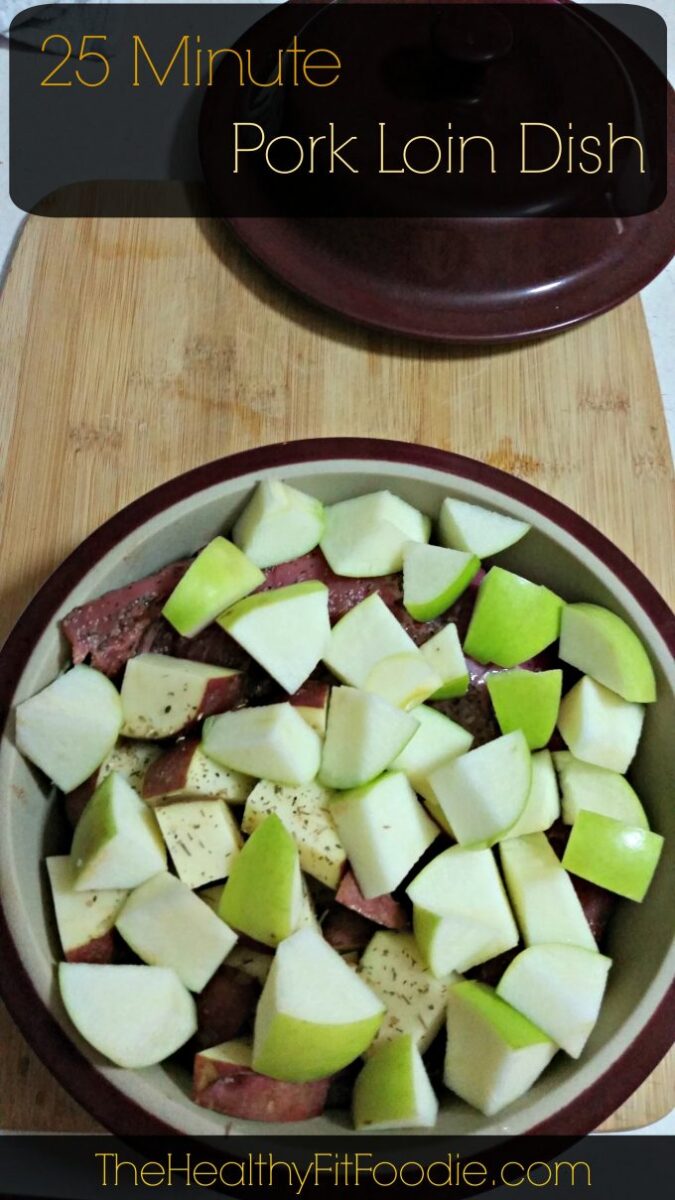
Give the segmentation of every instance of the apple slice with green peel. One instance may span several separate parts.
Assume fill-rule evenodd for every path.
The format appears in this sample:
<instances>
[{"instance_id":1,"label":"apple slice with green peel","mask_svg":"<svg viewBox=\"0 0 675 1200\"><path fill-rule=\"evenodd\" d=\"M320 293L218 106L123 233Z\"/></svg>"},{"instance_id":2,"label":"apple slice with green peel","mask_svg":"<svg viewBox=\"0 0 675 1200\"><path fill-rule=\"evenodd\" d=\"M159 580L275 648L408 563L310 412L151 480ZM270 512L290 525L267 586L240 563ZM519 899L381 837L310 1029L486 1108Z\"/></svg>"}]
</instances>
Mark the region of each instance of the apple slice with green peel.
<instances>
[{"instance_id":1,"label":"apple slice with green peel","mask_svg":"<svg viewBox=\"0 0 675 1200\"><path fill-rule=\"evenodd\" d=\"M379 776L400 753L411 739L418 727L417 719L412 715L392 706L375 694L348 687L336 687L332 690L319 777L324 786L337 789L351 789L367 783Z\"/></svg>"},{"instance_id":2,"label":"apple slice with green peel","mask_svg":"<svg viewBox=\"0 0 675 1200\"><path fill-rule=\"evenodd\" d=\"M547 745L555 729L559 711L562 688L562 670L534 671L513 669L488 674L486 683L501 732L505 734L521 729L531 750L537 750Z\"/></svg>"},{"instance_id":3,"label":"apple slice with green peel","mask_svg":"<svg viewBox=\"0 0 675 1200\"><path fill-rule=\"evenodd\" d=\"M219 907L219 915L229 926L263 944L275 946L300 926L303 907L303 891L298 852L294 840L279 817L273 813L263 821L247 841L233 864L222 892Z\"/></svg>"},{"instance_id":4,"label":"apple slice with green peel","mask_svg":"<svg viewBox=\"0 0 675 1200\"><path fill-rule=\"evenodd\" d=\"M292 560L308 553L317 546L324 532L325 520L323 504L318 500L279 480L268 479L260 482L251 498L235 524L232 533L233 540L257 567L267 568Z\"/></svg>"},{"instance_id":5,"label":"apple slice with green peel","mask_svg":"<svg viewBox=\"0 0 675 1200\"><path fill-rule=\"evenodd\" d=\"M512 838L546 830L560 817L560 801L556 777L551 754L548 750L542 750L532 755L532 779L527 801L524 810L516 823L509 831L507 837Z\"/></svg>"},{"instance_id":6,"label":"apple slice with green peel","mask_svg":"<svg viewBox=\"0 0 675 1200\"><path fill-rule=\"evenodd\" d=\"M622 774L581 761L568 751L558 751L553 754L553 761L559 777L562 794L562 819L567 824L573 824L581 810L596 812L634 826L649 829L649 822L644 809L635 791Z\"/></svg>"},{"instance_id":7,"label":"apple slice with green peel","mask_svg":"<svg viewBox=\"0 0 675 1200\"><path fill-rule=\"evenodd\" d=\"M359 975L385 1006L386 1013L374 1040L364 1053L367 1058L379 1047L402 1034L410 1034L421 1054L427 1050L443 1026L449 981L436 979L426 967L413 934L408 932L377 931L369 942L361 958L357 969Z\"/></svg>"},{"instance_id":8,"label":"apple slice with green peel","mask_svg":"<svg viewBox=\"0 0 675 1200\"><path fill-rule=\"evenodd\" d=\"M66 808L69 820L75 825L88 800L96 789L111 772L115 771L123 777L138 793L142 795L143 781L150 767L163 752L155 743L132 740L120 739L105 758L98 769L81 785L66 795Z\"/></svg>"},{"instance_id":9,"label":"apple slice with green peel","mask_svg":"<svg viewBox=\"0 0 675 1200\"><path fill-rule=\"evenodd\" d=\"M450 623L420 646L420 652L430 666L442 679L442 685L431 698L435 700L454 698L464 695L468 691L470 679L468 670L462 650L456 625Z\"/></svg>"},{"instance_id":10,"label":"apple slice with green peel","mask_svg":"<svg viewBox=\"0 0 675 1200\"><path fill-rule=\"evenodd\" d=\"M558 728L569 750L579 759L621 774L626 772L635 755L641 734L645 711L642 705L628 702L587 676L583 676L564 696L559 709Z\"/></svg>"},{"instance_id":11,"label":"apple slice with green peel","mask_svg":"<svg viewBox=\"0 0 675 1200\"><path fill-rule=\"evenodd\" d=\"M529 532L531 525L475 504L448 497L442 503L439 518L439 533L443 545L476 555L480 559L494 555L514 544Z\"/></svg>"},{"instance_id":12,"label":"apple slice with green peel","mask_svg":"<svg viewBox=\"0 0 675 1200\"><path fill-rule=\"evenodd\" d=\"M442 764L468 751L473 741L472 735L461 726L437 710L422 704L410 713L418 722L418 728L409 742L391 765L392 770L401 771L406 775L415 791L430 805L435 805L435 798L428 781L431 773ZM447 822L442 810L437 804L433 813L435 820L437 812L446 828Z\"/></svg>"},{"instance_id":13,"label":"apple slice with green peel","mask_svg":"<svg viewBox=\"0 0 675 1200\"><path fill-rule=\"evenodd\" d=\"M653 668L643 644L626 622L616 614L604 607L588 603L566 604L562 615L559 652L560 658L630 702L648 703L656 701L656 686Z\"/></svg>"},{"instance_id":14,"label":"apple slice with green peel","mask_svg":"<svg viewBox=\"0 0 675 1200\"><path fill-rule=\"evenodd\" d=\"M321 759L321 740L288 702L252 708L246 708L213 717L204 722L202 748L206 755L222 765L249 775L283 784L301 784L310 782L317 774Z\"/></svg>"},{"instance_id":15,"label":"apple slice with green peel","mask_svg":"<svg viewBox=\"0 0 675 1200\"><path fill-rule=\"evenodd\" d=\"M175 736L203 717L230 709L240 698L242 690L242 672L155 653L144 653L127 661L121 692L121 697L124 722L122 732L129 737L158 740Z\"/></svg>"},{"instance_id":16,"label":"apple slice with green peel","mask_svg":"<svg viewBox=\"0 0 675 1200\"><path fill-rule=\"evenodd\" d=\"M219 535L202 549L179 581L163 607L162 614L181 636L192 637L201 632L225 610L261 585L265 578L263 572L236 545Z\"/></svg>"},{"instance_id":17,"label":"apple slice with green peel","mask_svg":"<svg viewBox=\"0 0 675 1200\"><path fill-rule=\"evenodd\" d=\"M77 665L60 676L35 696L20 703L16 709L16 744L19 751L46 774L62 791L69 792L87 780L100 765L115 745L122 726L123 715L120 695L107 677L87 665Z\"/></svg>"},{"instance_id":18,"label":"apple slice with green peel","mask_svg":"<svg viewBox=\"0 0 675 1200\"><path fill-rule=\"evenodd\" d=\"M378 594L374 593L345 614L332 629L329 643L323 657L325 663L338 678L349 685L361 688L377 663L392 656L405 653L417 655L417 647Z\"/></svg>"},{"instance_id":19,"label":"apple slice with green peel","mask_svg":"<svg viewBox=\"0 0 675 1200\"><path fill-rule=\"evenodd\" d=\"M196 1002L172 969L157 966L61 963L58 970L60 992L67 1014L80 1035L96 1050L118 1066L130 1069L146 1067L166 1060L193 1036L197 1028Z\"/></svg>"},{"instance_id":20,"label":"apple slice with green peel","mask_svg":"<svg viewBox=\"0 0 675 1200\"><path fill-rule=\"evenodd\" d=\"M328 587L319 581L308 581L256 594L238 602L219 618L218 624L251 655L286 692L293 693L304 683L320 661L327 647L331 633L328 614Z\"/></svg>"},{"instance_id":21,"label":"apple slice with green peel","mask_svg":"<svg viewBox=\"0 0 675 1200\"><path fill-rule=\"evenodd\" d=\"M503 667L516 666L535 656L558 639L563 601L549 589L499 567L492 567L481 583L464 644L464 652L482 664L491 663Z\"/></svg>"},{"instance_id":22,"label":"apple slice with green peel","mask_svg":"<svg viewBox=\"0 0 675 1200\"><path fill-rule=\"evenodd\" d=\"M382 1021L384 1006L367 986L318 933L306 928L288 937L278 948L258 1005L255 1023L252 1066L255 1070L274 1078L297 1082L324 1078L337 1072L354 1060L370 1045Z\"/></svg>"},{"instance_id":23,"label":"apple slice with green peel","mask_svg":"<svg viewBox=\"0 0 675 1200\"><path fill-rule=\"evenodd\" d=\"M118 931L137 956L148 964L172 968L190 991L201 992L236 943L237 935L195 895L186 884L167 872L156 875L131 893L118 916L116 924Z\"/></svg>"},{"instance_id":24,"label":"apple slice with green peel","mask_svg":"<svg viewBox=\"0 0 675 1200\"><path fill-rule=\"evenodd\" d=\"M232 804L240 804L245 801L253 785L251 777L219 766L204 754L198 738L186 738L163 753L156 751L156 757L146 771L142 781L142 797L152 807L195 798L222 800Z\"/></svg>"},{"instance_id":25,"label":"apple slice with green peel","mask_svg":"<svg viewBox=\"0 0 675 1200\"><path fill-rule=\"evenodd\" d=\"M250 834L273 812L280 818L292 836L298 848L301 869L334 890L338 887L345 867L347 856L337 831L330 803L334 793L316 782L291 787L261 781L254 788L247 800L242 822L243 833Z\"/></svg>"},{"instance_id":26,"label":"apple slice with green peel","mask_svg":"<svg viewBox=\"0 0 675 1200\"><path fill-rule=\"evenodd\" d=\"M430 621L444 613L464 592L480 568L480 559L473 553L413 542L406 546L403 559L403 604L410 616L417 621Z\"/></svg>"},{"instance_id":27,"label":"apple slice with green peel","mask_svg":"<svg viewBox=\"0 0 675 1200\"><path fill-rule=\"evenodd\" d=\"M426 964L434 976L440 979L447 978L453 971L464 972L516 946L519 939L518 930L510 908L493 853L489 850L467 850L460 846L453 846L436 857L415 877L407 889L407 894L413 905L413 928L417 942Z\"/></svg>"},{"instance_id":28,"label":"apple slice with green peel","mask_svg":"<svg viewBox=\"0 0 675 1200\"><path fill-rule=\"evenodd\" d=\"M445 1061L444 1082L449 1089L487 1116L493 1116L527 1092L550 1062L557 1051L557 1046L544 1032L504 1000L491 987L476 981L462 981L449 988L447 1023L448 1038Z\"/></svg>"},{"instance_id":29,"label":"apple slice with green peel","mask_svg":"<svg viewBox=\"0 0 675 1200\"><path fill-rule=\"evenodd\" d=\"M381 491L335 503L326 509L326 525L320 544L324 555L334 573L349 577L374 577L402 570L404 548L409 541L426 543L429 539L431 523L429 518L389 491Z\"/></svg>"},{"instance_id":30,"label":"apple slice with green peel","mask_svg":"<svg viewBox=\"0 0 675 1200\"><path fill-rule=\"evenodd\" d=\"M441 677L430 667L419 651L412 653L405 652L383 659L374 666L363 684L363 689L378 695L393 705L406 711L420 704L438 690L442 683Z\"/></svg>"},{"instance_id":31,"label":"apple slice with green peel","mask_svg":"<svg viewBox=\"0 0 675 1200\"><path fill-rule=\"evenodd\" d=\"M518 730L500 737L443 764L430 773L428 780L434 798L440 806L458 842L466 846L491 846L505 836L524 811L531 784L531 756L523 733Z\"/></svg>"},{"instance_id":32,"label":"apple slice with green peel","mask_svg":"<svg viewBox=\"0 0 675 1200\"><path fill-rule=\"evenodd\" d=\"M46 862L60 942L66 959L73 962L110 962L113 950L112 931L118 914L128 894L125 890L117 889L87 892L75 891L73 866L69 855L48 857Z\"/></svg>"},{"instance_id":33,"label":"apple slice with green peel","mask_svg":"<svg viewBox=\"0 0 675 1200\"><path fill-rule=\"evenodd\" d=\"M326 1079L302 1083L290 1083L274 1079L256 1072L251 1069L252 1047L249 1041L238 1040L224 1043L201 1051L195 1056L193 1078L193 1099L198 1105L237 1119L264 1122L296 1122L305 1121L321 1114L324 1108L331 1079Z\"/></svg>"},{"instance_id":34,"label":"apple slice with green peel","mask_svg":"<svg viewBox=\"0 0 675 1200\"><path fill-rule=\"evenodd\" d=\"M497 994L539 1027L572 1058L579 1058L598 1018L612 961L600 953L576 946L557 944L541 944L524 949L505 970L497 988Z\"/></svg>"},{"instance_id":35,"label":"apple slice with green peel","mask_svg":"<svg viewBox=\"0 0 675 1200\"><path fill-rule=\"evenodd\" d=\"M411 1035L402 1035L378 1048L366 1063L355 1082L352 1101L353 1124L357 1130L367 1129L371 1132L390 1129L434 1127L438 1113L438 1101L419 1051Z\"/></svg>"},{"instance_id":36,"label":"apple slice with green peel","mask_svg":"<svg viewBox=\"0 0 675 1200\"><path fill-rule=\"evenodd\" d=\"M121 776L111 773L103 782L89 801L75 830L71 850L75 890L133 889L166 867L166 851L155 816Z\"/></svg>"},{"instance_id":37,"label":"apple slice with green peel","mask_svg":"<svg viewBox=\"0 0 675 1200\"><path fill-rule=\"evenodd\" d=\"M156 807L154 812L174 867L181 881L190 888L198 888L227 877L241 849L242 840L238 826L226 802L219 799L195 797L190 799Z\"/></svg>"},{"instance_id":38,"label":"apple slice with green peel","mask_svg":"<svg viewBox=\"0 0 675 1200\"><path fill-rule=\"evenodd\" d=\"M438 826L431 820L418 800L405 775L401 773L385 773L373 782L332 800L330 810L360 889L367 900L393 891L402 881L439 834Z\"/></svg>"},{"instance_id":39,"label":"apple slice with green peel","mask_svg":"<svg viewBox=\"0 0 675 1200\"><path fill-rule=\"evenodd\" d=\"M503 841L500 846L500 860L510 900L526 945L554 942L580 946L592 951L598 948L570 877L543 832L528 835Z\"/></svg>"},{"instance_id":40,"label":"apple slice with green peel","mask_svg":"<svg viewBox=\"0 0 675 1200\"><path fill-rule=\"evenodd\" d=\"M644 899L657 867L664 844L663 836L638 826L629 825L599 813L581 810L575 820L563 857L563 866L573 874L628 899L639 902Z\"/></svg>"}]
</instances>

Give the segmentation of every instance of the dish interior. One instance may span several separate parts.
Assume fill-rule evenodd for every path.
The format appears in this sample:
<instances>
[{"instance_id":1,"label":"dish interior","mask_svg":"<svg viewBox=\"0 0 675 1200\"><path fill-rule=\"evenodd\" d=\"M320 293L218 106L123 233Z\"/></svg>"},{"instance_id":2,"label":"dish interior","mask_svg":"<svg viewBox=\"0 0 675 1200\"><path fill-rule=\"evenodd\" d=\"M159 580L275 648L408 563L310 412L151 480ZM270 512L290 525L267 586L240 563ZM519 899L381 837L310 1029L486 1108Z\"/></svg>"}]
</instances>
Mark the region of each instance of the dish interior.
<instances>
[{"instance_id":1,"label":"dish interior","mask_svg":"<svg viewBox=\"0 0 675 1200\"><path fill-rule=\"evenodd\" d=\"M446 494L480 503L532 523L530 535L499 557L500 564L552 588L569 601L584 600L606 605L629 621L647 646L655 666L659 700L648 708L640 748L630 773L654 828L667 839L662 861L643 905L621 900L611 921L605 950L615 961L600 1019L579 1064L559 1054L531 1091L495 1119L486 1119L445 1092L436 1133L448 1136L455 1133L510 1134L527 1131L577 1099L625 1052L662 1002L674 974L675 873L672 866L675 832L673 730L675 726L674 672L666 645L631 591L589 549L542 514L490 487L434 469L396 463L346 460L284 465L226 480L185 498L130 532L88 570L37 640L14 700L18 701L35 693L51 681L68 660L57 620L76 605L147 574L194 551L218 533L228 530L260 478L279 477L328 503L386 487L435 518ZM64 852L66 828L45 784L15 750L11 718L0 745L0 881L7 920L26 970L38 994L78 1048L120 1091L161 1121L182 1132L201 1137L223 1133L227 1119L194 1106L189 1098L190 1079L176 1066L159 1066L132 1073L105 1063L75 1033L65 1016L55 985L54 966L60 953L43 868L45 855ZM228 1131L252 1134L347 1132L348 1114L330 1110L307 1125L262 1125L228 1122ZM580 1104L580 1128L583 1132L583 1108Z\"/></svg>"}]
</instances>

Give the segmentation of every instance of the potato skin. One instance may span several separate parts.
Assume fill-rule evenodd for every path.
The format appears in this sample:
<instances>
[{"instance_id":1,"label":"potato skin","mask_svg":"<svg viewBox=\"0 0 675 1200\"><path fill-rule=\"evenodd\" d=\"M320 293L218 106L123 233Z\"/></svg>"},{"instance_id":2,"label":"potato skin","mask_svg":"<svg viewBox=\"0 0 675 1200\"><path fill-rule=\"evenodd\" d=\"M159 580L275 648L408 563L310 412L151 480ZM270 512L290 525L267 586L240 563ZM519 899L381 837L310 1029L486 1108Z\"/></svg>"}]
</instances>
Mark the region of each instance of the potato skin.
<instances>
[{"instance_id":1,"label":"potato skin","mask_svg":"<svg viewBox=\"0 0 675 1200\"><path fill-rule=\"evenodd\" d=\"M307 1120L319 1115L324 1109L330 1083L330 1078L298 1084L284 1082L259 1074L248 1067L205 1059L198 1054L194 1062L193 1100L199 1105L230 1117L261 1122L294 1122Z\"/></svg>"},{"instance_id":2,"label":"potato skin","mask_svg":"<svg viewBox=\"0 0 675 1200\"><path fill-rule=\"evenodd\" d=\"M65 961L79 963L108 964L114 962L116 949L113 931L110 930L100 936L92 939L83 945L69 950L65 955Z\"/></svg>"},{"instance_id":3,"label":"potato skin","mask_svg":"<svg viewBox=\"0 0 675 1200\"><path fill-rule=\"evenodd\" d=\"M198 1030L196 1036L197 1044L202 1048L208 1048L234 1039L253 1015L261 989L256 979L235 967L230 967L225 963L217 971L197 999Z\"/></svg>"},{"instance_id":4,"label":"potato skin","mask_svg":"<svg viewBox=\"0 0 675 1200\"><path fill-rule=\"evenodd\" d=\"M336 893L335 899L337 903L382 927L398 930L406 928L409 924L407 913L401 904L389 893L368 900L364 897L352 872L348 871L344 876Z\"/></svg>"}]
</instances>

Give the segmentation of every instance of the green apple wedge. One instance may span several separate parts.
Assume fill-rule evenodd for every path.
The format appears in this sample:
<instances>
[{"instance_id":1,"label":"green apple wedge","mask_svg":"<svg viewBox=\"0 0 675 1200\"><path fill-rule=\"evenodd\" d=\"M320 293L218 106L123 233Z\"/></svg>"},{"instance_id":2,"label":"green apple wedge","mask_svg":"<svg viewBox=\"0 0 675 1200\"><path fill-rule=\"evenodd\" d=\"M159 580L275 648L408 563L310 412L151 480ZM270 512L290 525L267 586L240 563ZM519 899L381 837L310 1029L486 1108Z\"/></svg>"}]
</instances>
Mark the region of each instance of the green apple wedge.
<instances>
[{"instance_id":1,"label":"green apple wedge","mask_svg":"<svg viewBox=\"0 0 675 1200\"><path fill-rule=\"evenodd\" d=\"M241 849L242 840L238 825L225 801L196 795L188 799L157 806L153 810L177 875L190 888L198 888L226 878Z\"/></svg>"},{"instance_id":2,"label":"green apple wedge","mask_svg":"<svg viewBox=\"0 0 675 1200\"><path fill-rule=\"evenodd\" d=\"M448 997L447 1030L448 1037L445 1062L444 1081L449 1089L487 1116L494 1116L528 1091L551 1061L557 1050L556 1044L539 1028L504 1000L490 987L476 981L461 981L450 987Z\"/></svg>"},{"instance_id":3,"label":"green apple wedge","mask_svg":"<svg viewBox=\"0 0 675 1200\"><path fill-rule=\"evenodd\" d=\"M237 935L193 893L187 885L168 872L162 872L154 876L132 892L119 913L116 923L118 931L137 956L147 964L172 968L190 992L201 992L237 942Z\"/></svg>"},{"instance_id":4,"label":"green apple wedge","mask_svg":"<svg viewBox=\"0 0 675 1200\"><path fill-rule=\"evenodd\" d=\"M379 999L316 931L304 929L290 935L278 948L258 1005L255 1022L252 1066L255 1071L294 1083L324 1078L341 1070L365 1051L375 1036L383 1018L384 1007Z\"/></svg>"},{"instance_id":5,"label":"green apple wedge","mask_svg":"<svg viewBox=\"0 0 675 1200\"><path fill-rule=\"evenodd\" d=\"M16 709L16 744L19 751L46 774L62 791L69 792L87 780L99 767L116 743L123 721L122 703L116 688L106 676L86 665L77 665L60 676L34 696L21 702Z\"/></svg>"},{"instance_id":6,"label":"green apple wedge","mask_svg":"<svg viewBox=\"0 0 675 1200\"><path fill-rule=\"evenodd\" d=\"M166 867L166 850L155 816L121 776L113 772L102 783L88 802L75 830L71 850L75 890L133 889Z\"/></svg>"},{"instance_id":7,"label":"green apple wedge","mask_svg":"<svg viewBox=\"0 0 675 1200\"><path fill-rule=\"evenodd\" d=\"M433 794L460 845L480 847L493 845L507 834L524 810L531 785L531 757L524 735L518 730L500 737L442 764L430 773L428 781Z\"/></svg>"},{"instance_id":8,"label":"green apple wedge","mask_svg":"<svg viewBox=\"0 0 675 1200\"><path fill-rule=\"evenodd\" d=\"M378 1047L402 1034L410 1034L421 1054L425 1053L441 1029L445 1018L448 985L458 977L453 976L445 980L436 979L426 967L413 934L405 931L378 930L370 940L358 963L357 972L386 1008L385 1016L373 1041L364 1053L364 1057L369 1057Z\"/></svg>"},{"instance_id":9,"label":"green apple wedge","mask_svg":"<svg viewBox=\"0 0 675 1200\"><path fill-rule=\"evenodd\" d=\"M303 890L298 851L293 838L277 815L271 814L262 822L245 843L241 852L233 864L221 895L218 911L219 915L229 926L261 943L274 947L300 927L303 908Z\"/></svg>"},{"instance_id":10,"label":"green apple wedge","mask_svg":"<svg viewBox=\"0 0 675 1200\"><path fill-rule=\"evenodd\" d=\"M449 497L443 501L439 516L439 533L443 545L474 554L480 559L494 555L513 545L528 533L531 527L525 522L475 504Z\"/></svg>"},{"instance_id":11,"label":"green apple wedge","mask_svg":"<svg viewBox=\"0 0 675 1200\"><path fill-rule=\"evenodd\" d=\"M649 822L644 809L636 793L624 776L616 772L584 762L568 751L556 751L552 756L559 779L562 793L562 819L567 824L573 824L581 810L596 812L634 826L649 829Z\"/></svg>"},{"instance_id":12,"label":"green apple wedge","mask_svg":"<svg viewBox=\"0 0 675 1200\"><path fill-rule=\"evenodd\" d=\"M57 968L60 993L67 1014L80 1035L96 1050L118 1066L130 1069L146 1067L167 1059L189 1040L197 1030L196 1002L172 969L158 966L115 964L63 963Z\"/></svg>"},{"instance_id":13,"label":"green apple wedge","mask_svg":"<svg viewBox=\"0 0 675 1200\"><path fill-rule=\"evenodd\" d=\"M392 892L402 881L439 834L439 829L422 807L404 773L387 772L371 782L355 790L345 792L331 801L330 811L362 894L367 900Z\"/></svg>"},{"instance_id":14,"label":"green apple wedge","mask_svg":"<svg viewBox=\"0 0 675 1200\"><path fill-rule=\"evenodd\" d=\"M307 554L317 546L324 532L325 520L323 504L318 500L279 480L267 479L259 483L253 495L237 520L232 532L232 540L258 567L268 568Z\"/></svg>"},{"instance_id":15,"label":"green apple wedge","mask_svg":"<svg viewBox=\"0 0 675 1200\"><path fill-rule=\"evenodd\" d=\"M622 774L626 772L635 755L641 734L645 711L642 705L626 701L588 676L583 676L566 694L561 702L558 719L558 728L569 750L581 760Z\"/></svg>"},{"instance_id":16,"label":"green apple wedge","mask_svg":"<svg viewBox=\"0 0 675 1200\"><path fill-rule=\"evenodd\" d=\"M379 595L374 593L349 610L333 627L328 645L323 656L324 662L341 681L351 686L362 687L373 669L381 660L404 653L414 655L418 653L417 647Z\"/></svg>"},{"instance_id":17,"label":"green apple wedge","mask_svg":"<svg viewBox=\"0 0 675 1200\"><path fill-rule=\"evenodd\" d=\"M438 1101L419 1051L411 1035L402 1035L378 1048L368 1060L355 1081L352 1102L352 1112L355 1129L373 1132L390 1129L434 1127L438 1113Z\"/></svg>"},{"instance_id":18,"label":"green apple wedge","mask_svg":"<svg viewBox=\"0 0 675 1200\"><path fill-rule=\"evenodd\" d=\"M316 782L291 787L260 781L251 792L245 806L242 822L243 833L250 834L273 812L280 818L292 836L298 848L301 869L333 890L337 888L345 868L347 855L336 828L331 809L331 800L335 793Z\"/></svg>"},{"instance_id":19,"label":"green apple wedge","mask_svg":"<svg viewBox=\"0 0 675 1200\"><path fill-rule=\"evenodd\" d=\"M411 542L405 548L403 559L403 603L407 611L414 620L423 622L432 620L446 611L464 592L480 568L480 561L475 554L432 545Z\"/></svg>"},{"instance_id":20,"label":"green apple wedge","mask_svg":"<svg viewBox=\"0 0 675 1200\"><path fill-rule=\"evenodd\" d=\"M163 607L162 614L181 636L192 637L201 632L225 610L264 583L264 574L237 546L223 537L218 535L202 549L177 584Z\"/></svg>"},{"instance_id":21,"label":"green apple wedge","mask_svg":"<svg viewBox=\"0 0 675 1200\"><path fill-rule=\"evenodd\" d=\"M540 944L524 949L508 966L497 987L497 994L539 1027L572 1058L579 1058L598 1019L612 960L597 952L575 946L560 944Z\"/></svg>"},{"instance_id":22,"label":"green apple wedge","mask_svg":"<svg viewBox=\"0 0 675 1200\"><path fill-rule=\"evenodd\" d=\"M121 731L126 737L160 740L177 735L203 717L226 710L240 699L242 672L231 669L156 653L144 653L131 658L126 664L121 693L124 723Z\"/></svg>"},{"instance_id":23,"label":"green apple wedge","mask_svg":"<svg viewBox=\"0 0 675 1200\"><path fill-rule=\"evenodd\" d=\"M601 606L588 603L566 604L562 614L559 653L562 661L568 663L628 701L642 703L650 703L656 701L656 685L653 668L643 644L627 623L615 613Z\"/></svg>"},{"instance_id":24,"label":"green apple wedge","mask_svg":"<svg viewBox=\"0 0 675 1200\"><path fill-rule=\"evenodd\" d=\"M547 745L555 729L559 711L562 688L562 670L532 671L517 668L488 674L486 683L500 730L504 734L521 729L531 750L539 750Z\"/></svg>"},{"instance_id":25,"label":"green apple wedge","mask_svg":"<svg viewBox=\"0 0 675 1200\"><path fill-rule=\"evenodd\" d=\"M381 660L373 667L362 686L364 690L380 696L391 704L406 711L422 703L438 690L442 683L442 679L429 665L418 650L413 653L407 652L391 656Z\"/></svg>"},{"instance_id":26,"label":"green apple wedge","mask_svg":"<svg viewBox=\"0 0 675 1200\"><path fill-rule=\"evenodd\" d=\"M420 646L420 652L430 666L442 678L442 685L431 697L435 700L454 698L465 695L468 690L470 681L469 672L460 643L457 625L450 623Z\"/></svg>"},{"instance_id":27,"label":"green apple wedge","mask_svg":"<svg viewBox=\"0 0 675 1200\"><path fill-rule=\"evenodd\" d=\"M411 710L411 714L418 722L418 728L411 739L391 765L391 770L404 772L416 793L423 798L434 818L447 832L451 832L446 817L437 802L429 783L429 777L436 768L469 750L473 740L472 735L461 726L439 711L425 704Z\"/></svg>"},{"instance_id":28,"label":"green apple wedge","mask_svg":"<svg viewBox=\"0 0 675 1200\"><path fill-rule=\"evenodd\" d=\"M508 832L507 837L514 838L537 832L546 831L560 816L560 798L551 753L547 750L542 750L532 755L532 780L525 807L517 822Z\"/></svg>"},{"instance_id":29,"label":"green apple wedge","mask_svg":"<svg viewBox=\"0 0 675 1200\"><path fill-rule=\"evenodd\" d=\"M111 933L118 914L128 894L124 889L109 889L97 892L76 891L74 885L74 874L70 855L47 857L46 864L59 937L66 960L76 962L107 962L112 957L113 947Z\"/></svg>"},{"instance_id":30,"label":"green apple wedge","mask_svg":"<svg viewBox=\"0 0 675 1200\"><path fill-rule=\"evenodd\" d=\"M598 813L582 810L575 820L563 857L563 866L573 874L626 898L639 902L643 900L649 888L663 849L664 840L662 836L639 826L633 826Z\"/></svg>"},{"instance_id":31,"label":"green apple wedge","mask_svg":"<svg viewBox=\"0 0 675 1200\"><path fill-rule=\"evenodd\" d=\"M418 729L418 721L413 715L396 708L374 694L350 687L333 687L331 695L319 777L319 781L326 787L343 790L358 787L378 777L402 751Z\"/></svg>"},{"instance_id":32,"label":"green apple wedge","mask_svg":"<svg viewBox=\"0 0 675 1200\"><path fill-rule=\"evenodd\" d=\"M316 777L321 759L321 740L289 702L250 708L245 708L208 718L203 724L202 747L205 754L220 764L245 774L283 784L306 784Z\"/></svg>"},{"instance_id":33,"label":"green apple wedge","mask_svg":"<svg viewBox=\"0 0 675 1200\"><path fill-rule=\"evenodd\" d=\"M410 541L425 543L429 540L431 520L399 497L386 490L341 501L327 508L325 530L320 543L322 551L331 568L336 574L349 577L373 577L398 571L402 568L405 545Z\"/></svg>"},{"instance_id":34,"label":"green apple wedge","mask_svg":"<svg viewBox=\"0 0 675 1200\"><path fill-rule=\"evenodd\" d=\"M554 942L575 945L591 950L598 948L570 877L544 834L538 832L505 840L500 845L500 860L510 900L526 945Z\"/></svg>"},{"instance_id":35,"label":"green apple wedge","mask_svg":"<svg viewBox=\"0 0 675 1200\"><path fill-rule=\"evenodd\" d=\"M407 894L413 905L413 927L416 940L426 964L436 978L445 979L453 972L462 973L516 946L520 937L492 851L466 849L460 846L452 846L429 862L407 887Z\"/></svg>"},{"instance_id":36,"label":"green apple wedge","mask_svg":"<svg viewBox=\"0 0 675 1200\"><path fill-rule=\"evenodd\" d=\"M516 666L535 656L558 639L563 601L549 589L499 567L492 567L481 582L476 602L464 643L464 653L483 664L492 663L503 668Z\"/></svg>"},{"instance_id":37,"label":"green apple wedge","mask_svg":"<svg viewBox=\"0 0 675 1200\"><path fill-rule=\"evenodd\" d=\"M319 581L307 581L259 593L241 600L219 618L218 623L288 693L294 693L304 683L320 661L327 647L331 633L328 614L328 587Z\"/></svg>"}]
</instances>

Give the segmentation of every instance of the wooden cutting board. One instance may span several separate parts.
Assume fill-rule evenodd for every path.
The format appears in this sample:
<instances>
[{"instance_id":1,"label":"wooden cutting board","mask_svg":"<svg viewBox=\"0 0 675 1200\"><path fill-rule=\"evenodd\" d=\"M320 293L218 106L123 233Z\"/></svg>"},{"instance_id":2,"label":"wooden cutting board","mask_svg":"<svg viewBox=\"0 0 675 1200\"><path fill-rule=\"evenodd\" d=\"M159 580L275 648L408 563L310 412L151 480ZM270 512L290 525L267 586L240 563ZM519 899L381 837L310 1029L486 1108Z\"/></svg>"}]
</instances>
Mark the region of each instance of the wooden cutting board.
<instances>
[{"instance_id":1,"label":"wooden cutting board","mask_svg":"<svg viewBox=\"0 0 675 1200\"><path fill-rule=\"evenodd\" d=\"M199 463L254 445L309 436L345 435L380 436L427 443L471 455L521 476L546 489L594 522L634 559L672 603L675 594L675 533L672 468L662 405L642 309L637 299L567 334L515 348L479 349L431 347L353 328L295 298L256 267L218 224L185 220L56 220L31 218L23 231L6 284L0 348L0 546L0 641L47 573L94 527L145 490ZM91 1131L96 1125L51 1078L4 1014L0 1019L0 1128ZM671 1055L604 1129L627 1129L653 1122L673 1107L675 1057Z\"/></svg>"}]
</instances>

